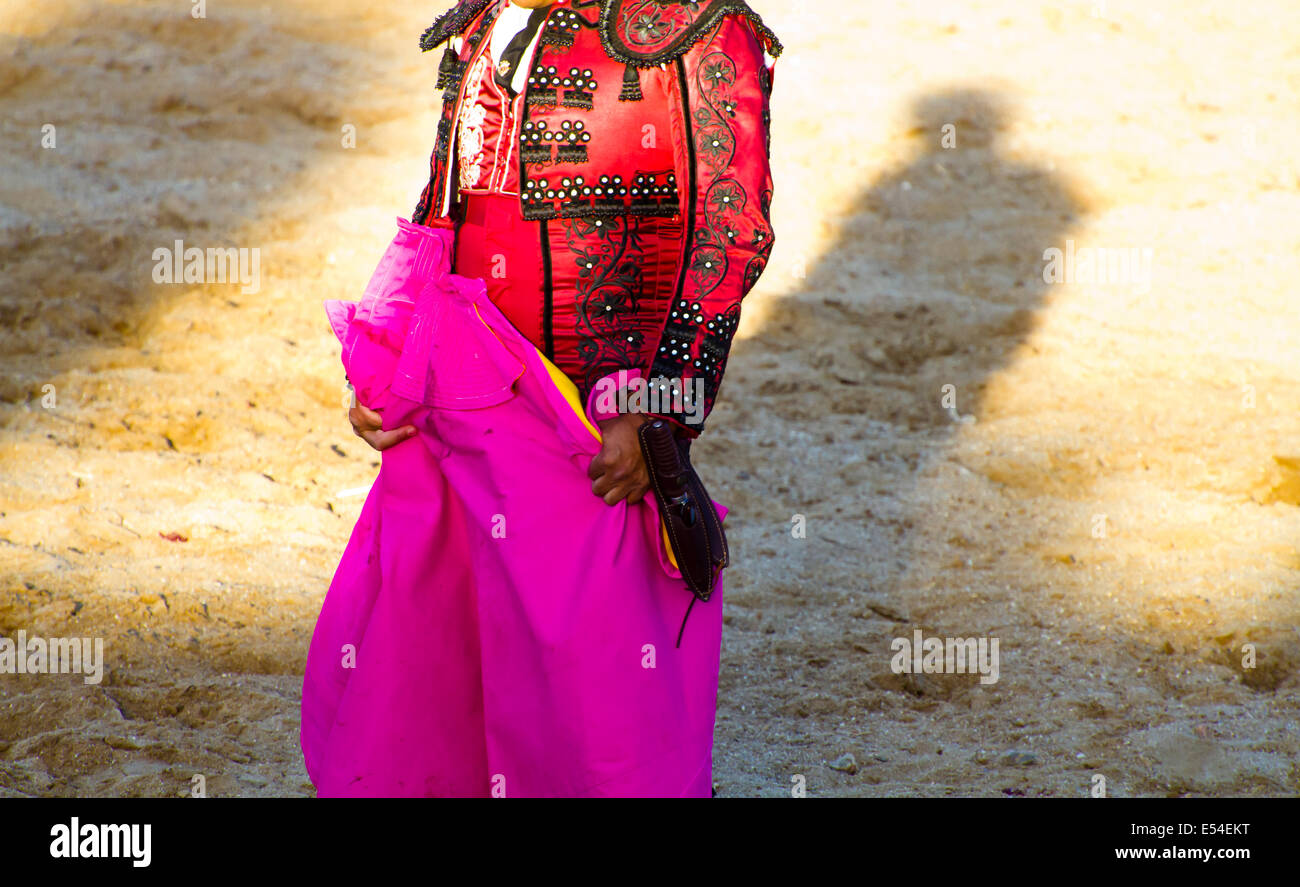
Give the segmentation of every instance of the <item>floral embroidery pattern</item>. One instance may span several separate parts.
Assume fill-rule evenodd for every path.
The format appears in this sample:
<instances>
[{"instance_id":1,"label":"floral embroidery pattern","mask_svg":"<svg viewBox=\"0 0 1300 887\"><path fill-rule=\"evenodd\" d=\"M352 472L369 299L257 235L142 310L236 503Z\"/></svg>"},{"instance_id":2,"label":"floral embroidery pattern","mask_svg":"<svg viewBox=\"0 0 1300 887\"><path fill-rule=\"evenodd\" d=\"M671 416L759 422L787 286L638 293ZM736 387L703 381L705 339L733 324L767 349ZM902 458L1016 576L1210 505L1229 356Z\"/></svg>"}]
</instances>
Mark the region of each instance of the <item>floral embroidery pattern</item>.
<instances>
[{"instance_id":1,"label":"floral embroidery pattern","mask_svg":"<svg viewBox=\"0 0 1300 887\"><path fill-rule=\"evenodd\" d=\"M695 70L696 99L690 117L698 184L703 187L682 294L672 304L650 375L654 377L682 378L704 376L705 406L710 410L720 385L731 343L739 323L741 299L756 283L766 265L775 240L768 222L772 192L766 188L759 196L760 218L750 210L751 196L735 171L740 101L736 61L720 49L709 50ZM708 297L729 279L730 257L748 254L735 299L714 299L711 308Z\"/></svg>"},{"instance_id":2,"label":"floral embroidery pattern","mask_svg":"<svg viewBox=\"0 0 1300 887\"><path fill-rule=\"evenodd\" d=\"M626 64L641 67L653 67L680 57L708 34L723 17L729 14L743 15L750 21L755 31L774 57L779 56L782 50L780 42L744 0L603 0L600 23L603 45L611 57Z\"/></svg>"},{"instance_id":3,"label":"floral embroidery pattern","mask_svg":"<svg viewBox=\"0 0 1300 887\"><path fill-rule=\"evenodd\" d=\"M765 269L774 245L773 233L769 226L760 224L755 227L750 243L756 252L746 265L743 282L742 297L754 287ZM763 220L770 219L770 206L773 195L772 190L765 190L761 196L760 206Z\"/></svg>"},{"instance_id":4,"label":"floral embroidery pattern","mask_svg":"<svg viewBox=\"0 0 1300 887\"><path fill-rule=\"evenodd\" d=\"M603 376L615 369L637 367L645 337L637 327L640 297L644 285L642 269L646 250L634 218L588 218L562 219L564 235L571 255L578 269L575 299L579 340L578 355L582 367L584 395Z\"/></svg>"},{"instance_id":5,"label":"floral embroidery pattern","mask_svg":"<svg viewBox=\"0 0 1300 887\"><path fill-rule=\"evenodd\" d=\"M748 200L741 185L733 179L719 177L731 166L735 152L735 138L731 128L735 115L734 91L736 70L734 61L720 51L714 51L702 61L697 74L701 100L694 114L696 150L703 181L713 180L705 195L701 223L696 233L696 241L689 270L694 285L693 290L698 296L705 296L718 286L725 277L728 265L727 250L736 244L738 236L737 224L743 215Z\"/></svg>"}]
</instances>

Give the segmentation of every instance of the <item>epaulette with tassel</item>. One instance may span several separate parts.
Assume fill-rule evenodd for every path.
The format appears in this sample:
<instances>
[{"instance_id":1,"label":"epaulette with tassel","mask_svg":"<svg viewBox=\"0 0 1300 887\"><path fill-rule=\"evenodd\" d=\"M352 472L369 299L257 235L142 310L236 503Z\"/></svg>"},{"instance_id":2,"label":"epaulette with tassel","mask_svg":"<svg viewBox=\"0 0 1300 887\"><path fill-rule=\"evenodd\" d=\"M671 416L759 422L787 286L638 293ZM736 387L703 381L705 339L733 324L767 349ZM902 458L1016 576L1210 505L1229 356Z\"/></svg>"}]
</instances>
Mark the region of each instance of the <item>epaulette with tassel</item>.
<instances>
[{"instance_id":1,"label":"epaulette with tassel","mask_svg":"<svg viewBox=\"0 0 1300 887\"><path fill-rule=\"evenodd\" d=\"M458 91L461 78L466 65L460 61L458 55L452 47L448 46L444 53L440 62L435 88L441 90Z\"/></svg>"},{"instance_id":2,"label":"epaulette with tassel","mask_svg":"<svg viewBox=\"0 0 1300 887\"><path fill-rule=\"evenodd\" d=\"M485 8L494 0L461 0L458 4L436 19L430 27L425 30L421 36L419 44L422 51L428 51L440 45L452 36L459 33Z\"/></svg>"},{"instance_id":3,"label":"epaulette with tassel","mask_svg":"<svg viewBox=\"0 0 1300 887\"><path fill-rule=\"evenodd\" d=\"M631 101L640 92L639 85L634 89L630 69L655 67L675 61L708 36L725 16L735 14L746 18L764 50L774 58L782 53L781 43L744 0L603 0L598 25L603 47L610 57L625 64L624 91Z\"/></svg>"}]
</instances>

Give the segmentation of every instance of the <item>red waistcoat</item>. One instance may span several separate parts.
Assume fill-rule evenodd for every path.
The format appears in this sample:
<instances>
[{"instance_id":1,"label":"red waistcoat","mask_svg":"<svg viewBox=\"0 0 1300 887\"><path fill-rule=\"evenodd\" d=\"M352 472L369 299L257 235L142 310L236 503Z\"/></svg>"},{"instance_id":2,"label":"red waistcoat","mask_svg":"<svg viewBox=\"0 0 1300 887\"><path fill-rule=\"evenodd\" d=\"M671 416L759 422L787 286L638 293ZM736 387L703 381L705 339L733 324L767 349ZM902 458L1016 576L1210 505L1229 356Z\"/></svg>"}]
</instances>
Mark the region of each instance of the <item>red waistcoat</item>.
<instances>
[{"instance_id":1,"label":"red waistcoat","mask_svg":"<svg viewBox=\"0 0 1300 887\"><path fill-rule=\"evenodd\" d=\"M760 277L773 245L768 123L772 76L764 54L780 55L780 44L743 0L555 0L548 12L522 97L495 110L517 113L513 143L501 145L493 132L474 132L483 77L493 77L484 38L506 0L463 0L425 32L420 45L427 51L451 39L440 66L443 105L429 179L411 220L423 224L436 217L463 218L461 187L517 193L520 220L536 224L548 325L573 338L577 375L588 384L613 369L626 368L676 381L703 377L706 415L717 394L743 297ZM463 151L493 143L491 158L463 158Z\"/></svg>"}]
</instances>

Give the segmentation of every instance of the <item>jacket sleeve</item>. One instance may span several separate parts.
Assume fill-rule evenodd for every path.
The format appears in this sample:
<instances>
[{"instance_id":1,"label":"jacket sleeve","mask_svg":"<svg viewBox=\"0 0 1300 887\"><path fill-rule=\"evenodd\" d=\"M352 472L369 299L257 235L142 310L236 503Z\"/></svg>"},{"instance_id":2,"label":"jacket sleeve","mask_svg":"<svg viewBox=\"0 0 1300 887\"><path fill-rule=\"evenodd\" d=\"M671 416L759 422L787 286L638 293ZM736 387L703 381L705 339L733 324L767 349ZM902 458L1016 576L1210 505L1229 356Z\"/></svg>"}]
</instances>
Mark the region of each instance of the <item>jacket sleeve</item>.
<instances>
[{"instance_id":1,"label":"jacket sleeve","mask_svg":"<svg viewBox=\"0 0 1300 887\"><path fill-rule=\"evenodd\" d=\"M703 404L692 409L699 421L689 422L692 412L664 414L690 436L698 434L716 399L739 320L742 299L759 280L775 242L770 216L773 184L770 167L769 103L773 78L762 45L744 15L726 15L711 35L680 58L675 65L682 105L682 128L676 133L679 180L684 182L683 211L685 246L678 284L650 370L650 381L667 380L673 389L680 379L689 395L702 392Z\"/></svg>"}]
</instances>

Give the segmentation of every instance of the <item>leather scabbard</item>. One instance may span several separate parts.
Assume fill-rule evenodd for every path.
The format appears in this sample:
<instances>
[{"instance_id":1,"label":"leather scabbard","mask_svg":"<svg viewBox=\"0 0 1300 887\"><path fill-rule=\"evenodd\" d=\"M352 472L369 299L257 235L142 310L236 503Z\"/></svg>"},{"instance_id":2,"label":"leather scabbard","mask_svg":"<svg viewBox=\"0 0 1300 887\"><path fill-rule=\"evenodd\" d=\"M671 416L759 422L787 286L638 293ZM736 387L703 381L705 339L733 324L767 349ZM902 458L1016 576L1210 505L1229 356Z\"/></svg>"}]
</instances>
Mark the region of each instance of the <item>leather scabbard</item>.
<instances>
[{"instance_id":1,"label":"leather scabbard","mask_svg":"<svg viewBox=\"0 0 1300 887\"><path fill-rule=\"evenodd\" d=\"M720 573L729 563L729 552L721 521L703 484L690 462L688 444L677 439L670 424L662 419L643 423L638 432L639 442L651 480L651 484L677 565L690 591L701 601L708 601L715 587Z\"/></svg>"}]
</instances>

